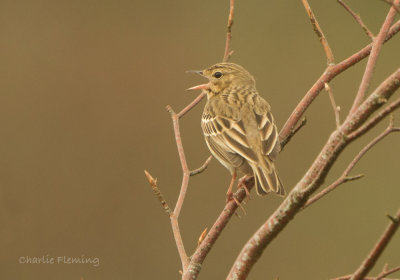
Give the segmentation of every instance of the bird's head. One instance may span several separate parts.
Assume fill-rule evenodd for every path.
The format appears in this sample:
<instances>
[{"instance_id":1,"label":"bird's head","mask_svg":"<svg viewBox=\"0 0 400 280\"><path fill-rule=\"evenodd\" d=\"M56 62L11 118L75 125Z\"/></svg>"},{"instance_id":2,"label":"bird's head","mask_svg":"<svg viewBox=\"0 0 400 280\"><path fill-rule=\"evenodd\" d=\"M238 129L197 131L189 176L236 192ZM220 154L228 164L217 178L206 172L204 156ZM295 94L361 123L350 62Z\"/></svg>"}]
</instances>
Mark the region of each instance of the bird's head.
<instances>
[{"instance_id":1,"label":"bird's head","mask_svg":"<svg viewBox=\"0 0 400 280\"><path fill-rule=\"evenodd\" d=\"M210 81L206 84L199 85L188 89L188 90L192 90L201 89L205 90L208 94L215 95L222 93L228 89L246 86L249 87L255 87L255 81L252 75L240 65L234 63L230 63L223 62L214 65L204 70L200 71L188 71L197 73L203 76Z\"/></svg>"}]
</instances>

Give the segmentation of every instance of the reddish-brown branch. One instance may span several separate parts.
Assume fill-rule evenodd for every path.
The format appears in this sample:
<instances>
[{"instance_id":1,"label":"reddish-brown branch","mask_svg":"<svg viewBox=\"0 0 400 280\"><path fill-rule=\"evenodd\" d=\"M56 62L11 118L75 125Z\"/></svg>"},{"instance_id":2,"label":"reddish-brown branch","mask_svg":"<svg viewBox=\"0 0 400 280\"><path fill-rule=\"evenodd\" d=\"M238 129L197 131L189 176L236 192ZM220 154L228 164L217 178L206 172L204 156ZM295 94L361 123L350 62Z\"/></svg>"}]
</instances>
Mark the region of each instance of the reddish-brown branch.
<instances>
[{"instance_id":1,"label":"reddish-brown branch","mask_svg":"<svg viewBox=\"0 0 400 280\"><path fill-rule=\"evenodd\" d=\"M302 0L303 5L305 8L312 25L314 30L318 37L322 45L327 58L327 64L329 65L334 64L334 57L332 51L324 34L315 17L307 0Z\"/></svg>"},{"instance_id":2,"label":"reddish-brown branch","mask_svg":"<svg viewBox=\"0 0 400 280\"><path fill-rule=\"evenodd\" d=\"M284 146L288 141L284 140L291 134L291 132L294 128L305 112L324 87L324 83L328 83L334 78L341 73L350 67L354 65L369 55L371 51L372 47L372 43L370 44L348 58L337 64L328 68L314 84L311 88L302 99L291 114L283 127L280 132L280 136L281 142ZM391 27L385 42L392 38L396 34L400 31L400 20Z\"/></svg>"},{"instance_id":3,"label":"reddish-brown branch","mask_svg":"<svg viewBox=\"0 0 400 280\"><path fill-rule=\"evenodd\" d=\"M233 200L232 200L227 203L219 216L212 227L191 257L191 259L187 269L183 274L182 280L189 280L196 279L201 270L202 264L204 260L210 251L220 235L232 216L238 208L238 204ZM243 187L241 188L234 194L238 201L241 202L246 198L246 192ZM244 182L249 191L254 187L254 181L253 177L249 177Z\"/></svg>"},{"instance_id":4,"label":"reddish-brown branch","mask_svg":"<svg viewBox=\"0 0 400 280\"><path fill-rule=\"evenodd\" d=\"M363 175L358 175L349 177L349 173L363 156L373 147L379 142L391 133L394 132L400 132L400 127L393 127L393 121L391 121L388 127L379 135L375 138L361 150L351 162L340 177L333 183L317 194L311 197L306 203L303 208L307 207L338 187L340 185L349 181L352 181L363 177Z\"/></svg>"},{"instance_id":5,"label":"reddish-brown branch","mask_svg":"<svg viewBox=\"0 0 400 280\"><path fill-rule=\"evenodd\" d=\"M385 20L377 36L373 41L373 45L365 70L364 74L361 81L359 89L350 112L354 112L363 101L366 93L368 89L377 60L379 54L382 46L388 33L394 19L396 15L396 11L392 6L389 11ZM396 4L400 0L396 0Z\"/></svg>"},{"instance_id":6,"label":"reddish-brown branch","mask_svg":"<svg viewBox=\"0 0 400 280\"><path fill-rule=\"evenodd\" d=\"M367 35L368 36L373 40L374 40L374 36L373 34L367 27L362 20L360 16L352 11L350 7L341 0L337 0L339 4L343 6L352 16L362 28Z\"/></svg>"},{"instance_id":7,"label":"reddish-brown branch","mask_svg":"<svg viewBox=\"0 0 400 280\"><path fill-rule=\"evenodd\" d=\"M245 245L236 260L227 278L229 280L236 279L234 280L246 279L250 271L262 254L264 250L270 243L285 227L303 207L309 198L318 188L323 183L326 176L336 159L343 150L353 139L349 140L346 136L355 130L367 120L367 118L383 105L376 100L390 98L393 94L400 86L400 71L397 71L388 78L360 105L356 111L349 116L339 129L333 132L317 157L309 169L303 177L292 190L284 201L268 219L254 234Z\"/></svg>"},{"instance_id":8,"label":"reddish-brown branch","mask_svg":"<svg viewBox=\"0 0 400 280\"><path fill-rule=\"evenodd\" d=\"M397 230L400 224L400 208L395 217L391 221L389 225L376 244L370 253L360 266L352 276L349 280L359 280L363 279L374 266L376 262Z\"/></svg>"},{"instance_id":9,"label":"reddish-brown branch","mask_svg":"<svg viewBox=\"0 0 400 280\"><path fill-rule=\"evenodd\" d=\"M234 0L230 0L230 10L228 18L227 29L226 41L225 45L225 49L224 53L223 62L225 62L229 59L233 52L234 51L230 51L230 44L232 37L232 29L234 14Z\"/></svg>"}]
</instances>

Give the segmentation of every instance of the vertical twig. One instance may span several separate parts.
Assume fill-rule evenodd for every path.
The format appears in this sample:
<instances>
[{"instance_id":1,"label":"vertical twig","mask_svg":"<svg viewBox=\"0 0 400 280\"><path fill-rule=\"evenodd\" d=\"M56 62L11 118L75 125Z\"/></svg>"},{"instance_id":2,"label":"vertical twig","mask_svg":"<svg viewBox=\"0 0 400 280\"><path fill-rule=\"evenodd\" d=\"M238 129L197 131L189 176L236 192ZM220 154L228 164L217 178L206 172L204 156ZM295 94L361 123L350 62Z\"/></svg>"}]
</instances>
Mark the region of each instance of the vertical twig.
<instances>
[{"instance_id":1,"label":"vertical twig","mask_svg":"<svg viewBox=\"0 0 400 280\"><path fill-rule=\"evenodd\" d=\"M360 280L364 278L373 267L383 251L386 247L395 233L398 228L400 224L400 208L395 217L391 217L389 225L376 244L370 253L353 275L349 280Z\"/></svg>"},{"instance_id":2,"label":"vertical twig","mask_svg":"<svg viewBox=\"0 0 400 280\"><path fill-rule=\"evenodd\" d=\"M234 0L230 0L230 10L228 18L227 29L226 41L225 45L225 49L224 53L223 62L225 62L229 59L233 52L234 51L230 51L230 44L232 36L232 28L234 16Z\"/></svg>"},{"instance_id":3,"label":"vertical twig","mask_svg":"<svg viewBox=\"0 0 400 280\"><path fill-rule=\"evenodd\" d=\"M396 9L392 6L389 11L385 20L377 36L373 41L373 44L370 56L369 57L362 80L360 84L359 89L351 109L350 112L353 113L359 106L363 102L366 93L368 89L376 63L379 54L384 41L387 35L396 14ZM400 1L396 0L396 4Z\"/></svg>"},{"instance_id":4,"label":"vertical twig","mask_svg":"<svg viewBox=\"0 0 400 280\"><path fill-rule=\"evenodd\" d=\"M325 84L325 88L329 95L330 100L332 105L335 116L336 125L336 129L339 129L340 125L340 114L339 116L340 107L336 105L336 104L332 90L328 84L326 82Z\"/></svg>"}]
</instances>

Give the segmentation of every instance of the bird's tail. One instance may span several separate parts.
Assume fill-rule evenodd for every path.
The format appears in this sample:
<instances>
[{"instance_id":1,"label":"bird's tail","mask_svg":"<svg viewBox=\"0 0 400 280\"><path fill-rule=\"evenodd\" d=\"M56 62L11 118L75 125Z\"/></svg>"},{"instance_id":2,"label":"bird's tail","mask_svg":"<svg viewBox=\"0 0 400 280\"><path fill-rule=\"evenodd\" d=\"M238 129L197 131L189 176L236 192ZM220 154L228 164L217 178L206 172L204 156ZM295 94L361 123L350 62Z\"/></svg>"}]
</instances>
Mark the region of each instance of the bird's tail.
<instances>
[{"instance_id":1,"label":"bird's tail","mask_svg":"<svg viewBox=\"0 0 400 280\"><path fill-rule=\"evenodd\" d=\"M262 158L261 164L250 164L252 168L254 174L256 191L258 195L265 195L271 192L273 192L279 195L283 196L285 195L285 191L281 181L278 175L274 164L271 160Z\"/></svg>"}]
</instances>

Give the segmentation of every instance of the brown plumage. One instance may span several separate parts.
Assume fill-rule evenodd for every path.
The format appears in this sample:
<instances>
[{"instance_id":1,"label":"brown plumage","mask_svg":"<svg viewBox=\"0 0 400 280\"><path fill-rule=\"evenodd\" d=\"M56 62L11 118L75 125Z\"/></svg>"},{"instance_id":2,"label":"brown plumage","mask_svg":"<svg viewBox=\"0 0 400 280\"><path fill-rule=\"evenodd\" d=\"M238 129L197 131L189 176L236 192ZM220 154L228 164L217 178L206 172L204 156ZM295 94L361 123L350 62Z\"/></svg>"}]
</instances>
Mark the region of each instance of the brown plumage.
<instances>
[{"instance_id":1,"label":"brown plumage","mask_svg":"<svg viewBox=\"0 0 400 280\"><path fill-rule=\"evenodd\" d=\"M279 135L268 103L257 92L253 76L241 66L233 63L218 63L198 73L209 79L209 83L191 88L204 90L207 94L207 100L202 117L201 124L207 144L213 156L221 162L231 172L234 181L237 170L247 175L254 175L258 195L267 195L270 191L284 196L285 192L273 162L280 151ZM231 185L227 195L233 187Z\"/></svg>"}]
</instances>

